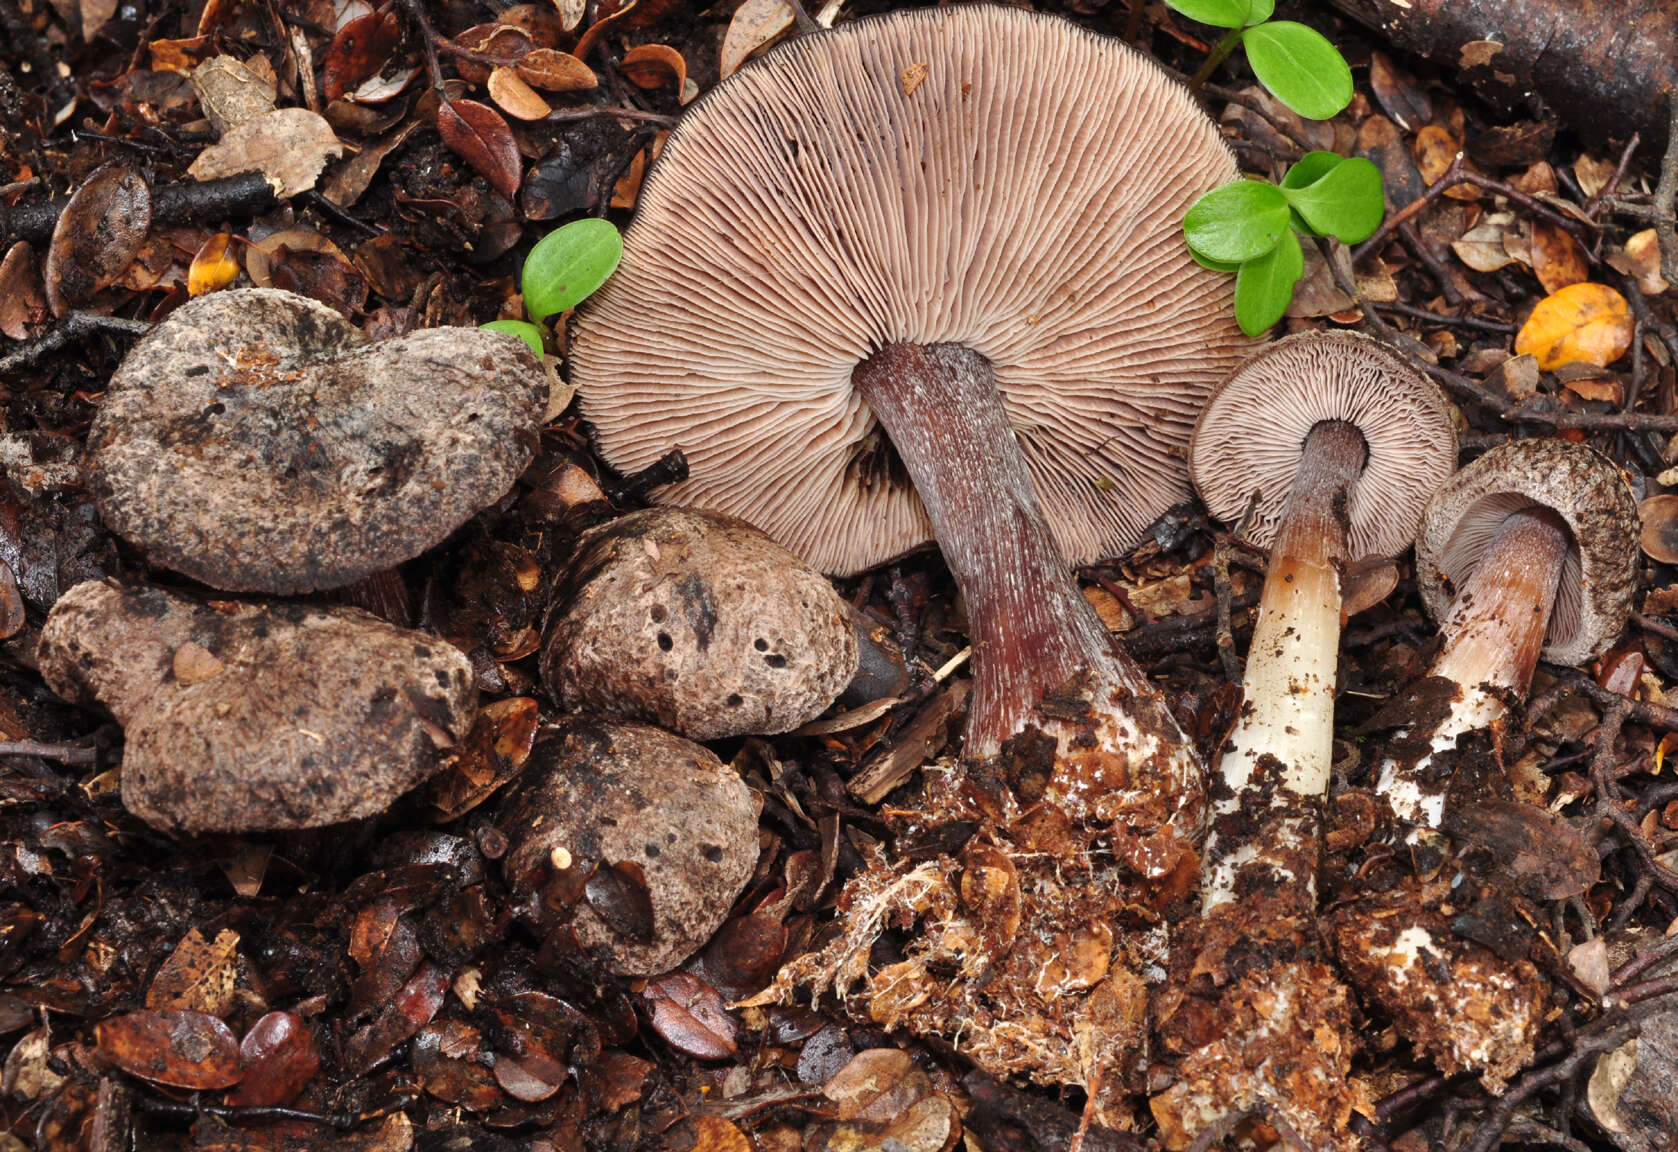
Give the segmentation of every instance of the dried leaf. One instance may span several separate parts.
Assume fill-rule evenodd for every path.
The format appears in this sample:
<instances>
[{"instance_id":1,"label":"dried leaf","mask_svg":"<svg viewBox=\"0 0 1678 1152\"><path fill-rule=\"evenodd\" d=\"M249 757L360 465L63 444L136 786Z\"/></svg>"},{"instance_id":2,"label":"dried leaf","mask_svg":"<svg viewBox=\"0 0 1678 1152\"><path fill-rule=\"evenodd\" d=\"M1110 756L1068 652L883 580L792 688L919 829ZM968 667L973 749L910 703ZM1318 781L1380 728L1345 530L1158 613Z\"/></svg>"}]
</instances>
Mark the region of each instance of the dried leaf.
<instances>
[{"instance_id":1,"label":"dried leaf","mask_svg":"<svg viewBox=\"0 0 1678 1152\"><path fill-rule=\"evenodd\" d=\"M348 91L377 74L401 42L402 25L394 11L381 12L374 12L348 22L339 29L325 55L322 65L322 92L327 101L339 99Z\"/></svg>"},{"instance_id":2,"label":"dried leaf","mask_svg":"<svg viewBox=\"0 0 1678 1152\"><path fill-rule=\"evenodd\" d=\"M642 994L652 1005L652 1027L674 1048L698 1059L719 1060L733 1056L737 1050L735 1021L727 1014L720 996L714 988L687 972L675 972L649 980Z\"/></svg>"},{"instance_id":3,"label":"dried leaf","mask_svg":"<svg viewBox=\"0 0 1678 1152\"><path fill-rule=\"evenodd\" d=\"M586 0L553 0L563 28L567 33L574 32L580 25L586 13Z\"/></svg>"},{"instance_id":4,"label":"dried leaf","mask_svg":"<svg viewBox=\"0 0 1678 1152\"><path fill-rule=\"evenodd\" d=\"M1432 106L1426 90L1413 76L1394 67L1391 59L1383 51L1372 52L1370 63L1370 87L1382 110L1405 131L1412 131L1432 120Z\"/></svg>"},{"instance_id":5,"label":"dried leaf","mask_svg":"<svg viewBox=\"0 0 1678 1152\"><path fill-rule=\"evenodd\" d=\"M1412 146L1413 156L1423 179L1431 185L1442 177L1462 150L1462 145L1445 127L1435 124L1426 124L1418 131ZM1446 196L1461 200L1479 199L1480 189L1470 184L1458 184L1444 192Z\"/></svg>"},{"instance_id":6,"label":"dried leaf","mask_svg":"<svg viewBox=\"0 0 1678 1152\"><path fill-rule=\"evenodd\" d=\"M222 1020L198 1011L143 1011L107 1018L95 1027L96 1042L100 1053L122 1070L150 1082L192 1090L209 1090L231 1087L243 1076L238 1040Z\"/></svg>"},{"instance_id":7,"label":"dried leaf","mask_svg":"<svg viewBox=\"0 0 1678 1152\"><path fill-rule=\"evenodd\" d=\"M552 110L545 100L510 67L495 67L488 80L488 90L491 97L502 111L518 119L530 121L539 120L547 116Z\"/></svg>"},{"instance_id":8,"label":"dried leaf","mask_svg":"<svg viewBox=\"0 0 1678 1152\"><path fill-rule=\"evenodd\" d=\"M1627 239L1623 247L1609 253L1606 261L1618 271L1636 276L1639 290L1647 297L1657 296L1667 291L1670 286L1661 273L1661 256L1657 231L1651 228L1636 233Z\"/></svg>"},{"instance_id":9,"label":"dried leaf","mask_svg":"<svg viewBox=\"0 0 1678 1152\"><path fill-rule=\"evenodd\" d=\"M227 1101L232 1106L275 1106L289 1104L301 1094L319 1069L320 1057L315 1038L302 1019L293 1013L276 1011L264 1015L253 1025L239 1045L246 1069L245 1077Z\"/></svg>"},{"instance_id":10,"label":"dried leaf","mask_svg":"<svg viewBox=\"0 0 1678 1152\"><path fill-rule=\"evenodd\" d=\"M791 6L784 0L744 0L731 19L720 50L720 76L726 77L737 71L752 54L779 39L793 26L794 16Z\"/></svg>"},{"instance_id":11,"label":"dried leaf","mask_svg":"<svg viewBox=\"0 0 1678 1152\"><path fill-rule=\"evenodd\" d=\"M1617 1111L1619 1101L1638 1064L1638 1041L1635 1037L1619 1047L1599 1057L1588 1082L1586 1095L1590 1111L1599 1124L1608 1132L1622 1134L1627 1130Z\"/></svg>"},{"instance_id":12,"label":"dried leaf","mask_svg":"<svg viewBox=\"0 0 1678 1152\"><path fill-rule=\"evenodd\" d=\"M372 144L363 146L357 154L334 171L322 188L322 194L340 206L347 207L355 204L367 190L383 161L392 151L401 146L420 125L417 120L412 120Z\"/></svg>"},{"instance_id":13,"label":"dried leaf","mask_svg":"<svg viewBox=\"0 0 1678 1152\"><path fill-rule=\"evenodd\" d=\"M497 1057L494 1068L495 1079L501 1088L516 1099L528 1103L538 1102L554 1095L564 1083L568 1073L567 1066L559 1060L541 1055L514 1057L503 1055Z\"/></svg>"},{"instance_id":14,"label":"dried leaf","mask_svg":"<svg viewBox=\"0 0 1678 1152\"><path fill-rule=\"evenodd\" d=\"M1594 282L1567 286L1541 300L1516 336L1515 352L1534 354L1541 369L1552 370L1569 363L1582 361L1604 367L1625 353L1629 347L1635 327L1625 298L1612 288Z\"/></svg>"},{"instance_id":15,"label":"dried leaf","mask_svg":"<svg viewBox=\"0 0 1678 1152\"><path fill-rule=\"evenodd\" d=\"M230 251L232 236L226 232L215 234L208 238L196 253L188 270L187 285L189 295L195 297L224 287L236 280L241 270L239 264Z\"/></svg>"},{"instance_id":16,"label":"dried leaf","mask_svg":"<svg viewBox=\"0 0 1678 1152\"><path fill-rule=\"evenodd\" d=\"M515 69L520 78L532 87L553 92L585 91L598 87L598 76L582 61L568 53L551 49L537 49L520 58Z\"/></svg>"},{"instance_id":17,"label":"dried leaf","mask_svg":"<svg viewBox=\"0 0 1678 1152\"><path fill-rule=\"evenodd\" d=\"M312 189L327 159L341 155L344 150L325 118L305 108L281 108L252 118L232 129L220 142L204 150L187 170L194 179L206 181L259 170L281 199L287 199Z\"/></svg>"},{"instance_id":18,"label":"dried leaf","mask_svg":"<svg viewBox=\"0 0 1678 1152\"><path fill-rule=\"evenodd\" d=\"M48 314L40 280L36 274L32 248L27 242L19 241L11 246L0 265L0 334L20 342L30 338L32 328L45 322Z\"/></svg>"},{"instance_id":19,"label":"dried leaf","mask_svg":"<svg viewBox=\"0 0 1678 1152\"><path fill-rule=\"evenodd\" d=\"M224 929L209 943L197 928L191 928L160 967L147 992L146 1007L152 1009L183 1009L218 1016L226 1015L233 1006L237 973L235 963L240 936L237 932Z\"/></svg>"},{"instance_id":20,"label":"dried leaf","mask_svg":"<svg viewBox=\"0 0 1678 1152\"><path fill-rule=\"evenodd\" d=\"M274 110L278 84L271 75L264 75L232 56L219 55L204 62L191 73L191 80L201 107L219 136L224 136L231 130L246 121Z\"/></svg>"},{"instance_id":21,"label":"dried leaf","mask_svg":"<svg viewBox=\"0 0 1678 1152\"><path fill-rule=\"evenodd\" d=\"M585 884L585 894L588 905L618 934L638 943L647 944L653 940L654 921L651 895L644 872L633 861L623 861L598 867Z\"/></svg>"},{"instance_id":22,"label":"dried leaf","mask_svg":"<svg viewBox=\"0 0 1678 1152\"><path fill-rule=\"evenodd\" d=\"M680 93L687 79L686 63L680 52L665 44L645 44L630 49L623 57L620 66L624 74L638 87L648 90L671 85Z\"/></svg>"},{"instance_id":23,"label":"dried leaf","mask_svg":"<svg viewBox=\"0 0 1678 1152\"><path fill-rule=\"evenodd\" d=\"M138 173L117 164L96 170L65 204L54 229L45 260L44 275L47 300L54 315L61 317L71 309L87 302L95 293L115 282L135 257L145 240L151 224L151 199L149 187Z\"/></svg>"},{"instance_id":24,"label":"dried leaf","mask_svg":"<svg viewBox=\"0 0 1678 1152\"><path fill-rule=\"evenodd\" d=\"M1641 524L1640 546L1643 552L1660 563L1678 564L1678 494L1661 494L1644 499L1638 507Z\"/></svg>"},{"instance_id":25,"label":"dried leaf","mask_svg":"<svg viewBox=\"0 0 1678 1152\"><path fill-rule=\"evenodd\" d=\"M517 26L497 22L476 25L465 30L455 37L456 43L471 50L505 58L517 60L537 47L528 32ZM456 57L455 68L461 79L472 85L479 85L486 82L490 74L490 66Z\"/></svg>"},{"instance_id":26,"label":"dried leaf","mask_svg":"<svg viewBox=\"0 0 1678 1152\"><path fill-rule=\"evenodd\" d=\"M1553 293L1565 287L1587 281L1589 273L1584 252L1573 236L1553 224L1537 219L1530 221L1529 242L1534 272L1546 292Z\"/></svg>"},{"instance_id":27,"label":"dried leaf","mask_svg":"<svg viewBox=\"0 0 1678 1152\"><path fill-rule=\"evenodd\" d=\"M749 1138L732 1122L721 1117L701 1114L694 1117L696 1141L691 1152L753 1152L754 1146Z\"/></svg>"},{"instance_id":28,"label":"dried leaf","mask_svg":"<svg viewBox=\"0 0 1678 1152\"><path fill-rule=\"evenodd\" d=\"M522 161L510 129L499 113L483 104L468 100L445 100L438 105L438 127L445 144L463 158L498 191L510 199L516 195L522 176Z\"/></svg>"}]
</instances>

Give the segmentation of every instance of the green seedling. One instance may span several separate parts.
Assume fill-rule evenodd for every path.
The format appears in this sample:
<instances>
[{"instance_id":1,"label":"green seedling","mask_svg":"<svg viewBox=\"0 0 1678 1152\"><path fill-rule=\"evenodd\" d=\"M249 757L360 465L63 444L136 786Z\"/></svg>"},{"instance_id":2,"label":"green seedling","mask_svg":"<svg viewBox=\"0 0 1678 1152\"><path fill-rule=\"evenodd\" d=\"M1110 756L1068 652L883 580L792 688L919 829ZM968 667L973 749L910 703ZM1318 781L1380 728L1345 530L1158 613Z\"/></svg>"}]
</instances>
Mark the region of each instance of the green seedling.
<instances>
[{"instance_id":1,"label":"green seedling","mask_svg":"<svg viewBox=\"0 0 1678 1152\"><path fill-rule=\"evenodd\" d=\"M617 267L622 253L622 240L616 227L605 219L589 218L570 223L552 232L536 244L527 257L523 268L521 285L526 311L532 321L539 323L578 304L599 288Z\"/></svg>"},{"instance_id":2,"label":"green seedling","mask_svg":"<svg viewBox=\"0 0 1678 1152\"><path fill-rule=\"evenodd\" d=\"M1328 151L1313 151L1291 166L1278 186L1261 180L1240 180L1213 189L1193 204L1184 218L1184 236L1193 257L1208 268L1237 274L1235 308L1238 323L1247 334L1256 336L1275 324L1286 310L1303 270L1303 250L1298 236L1331 236L1349 245L1367 238L1379 226L1384 210L1380 173L1367 158L1345 158Z\"/></svg>"},{"instance_id":3,"label":"green seedling","mask_svg":"<svg viewBox=\"0 0 1678 1152\"><path fill-rule=\"evenodd\" d=\"M1275 0L1166 0L1167 6L1192 19L1227 30L1190 84L1195 89L1235 47L1243 47L1255 76L1277 99L1300 115L1312 119L1328 119L1347 106L1354 92L1349 64L1322 34L1298 22L1271 20Z\"/></svg>"},{"instance_id":4,"label":"green seedling","mask_svg":"<svg viewBox=\"0 0 1678 1152\"><path fill-rule=\"evenodd\" d=\"M527 321L504 319L484 323L481 327L519 338L525 341L539 361L544 353L542 333L538 326Z\"/></svg>"}]
</instances>

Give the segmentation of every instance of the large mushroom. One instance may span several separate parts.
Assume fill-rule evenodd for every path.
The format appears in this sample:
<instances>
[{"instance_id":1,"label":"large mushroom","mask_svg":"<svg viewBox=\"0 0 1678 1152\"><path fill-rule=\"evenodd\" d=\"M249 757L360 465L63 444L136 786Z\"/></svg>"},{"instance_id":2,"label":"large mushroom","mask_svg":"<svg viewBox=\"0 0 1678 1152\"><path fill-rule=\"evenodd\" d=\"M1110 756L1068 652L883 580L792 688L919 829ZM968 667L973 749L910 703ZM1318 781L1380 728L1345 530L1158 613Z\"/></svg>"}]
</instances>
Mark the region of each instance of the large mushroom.
<instances>
[{"instance_id":1,"label":"large mushroom","mask_svg":"<svg viewBox=\"0 0 1678 1152\"><path fill-rule=\"evenodd\" d=\"M1182 1147L1206 1128L1252 1109L1272 1109L1318 1147L1345 1142L1344 1123L1360 1097L1344 1078L1354 1046L1355 1007L1324 960L1314 921L1322 807L1329 786L1344 570L1361 559L1396 555L1410 544L1422 506L1455 465L1456 444L1448 406L1434 385L1386 346L1365 336L1340 331L1303 334L1275 343L1243 364L1215 393L1198 423L1190 454L1191 472L1213 515L1227 522L1249 521L1249 536L1271 550L1244 677L1242 707L1211 783L1213 823L1202 856L1202 921L1190 930L1196 946L1174 950L1175 980L1161 1003L1162 1032L1183 1058L1177 1083L1152 1102L1169 1148Z\"/></svg>"},{"instance_id":2,"label":"large mushroom","mask_svg":"<svg viewBox=\"0 0 1678 1152\"><path fill-rule=\"evenodd\" d=\"M1456 867L1440 870L1430 828L1472 834L1478 820L1536 826L1552 839L1566 834L1546 828L1550 814L1521 803L1447 809L1457 777L1460 738L1487 728L1497 737L1514 704L1526 695L1538 659L1576 665L1602 652L1618 637L1631 610L1636 586L1639 524L1635 500L1614 464L1589 447L1554 439L1511 442L1491 450L1453 476L1429 502L1416 541L1418 579L1424 604L1441 628L1441 645L1426 676L1382 712L1406 720L1388 742L1375 785L1404 826L1399 835L1408 850L1392 855L1399 874L1390 885L1371 881L1381 857L1370 854L1331 922L1342 967L1364 998L1391 1015L1402 1033L1449 1075L1472 1070L1493 1093L1531 1060L1547 1006L1546 983L1530 960L1499 953L1453 932L1451 910L1473 900L1471 879ZM1421 878L1404 866L1413 855L1435 863Z\"/></svg>"},{"instance_id":3,"label":"large mushroom","mask_svg":"<svg viewBox=\"0 0 1678 1152\"><path fill-rule=\"evenodd\" d=\"M302 604L203 603L162 589L89 580L60 596L41 631L39 669L49 686L72 702L103 704L123 726L122 799L128 810L160 829L193 833L268 831L311 828L375 815L446 764L476 711L476 692L466 656L435 637L388 624L356 609L320 609Z\"/></svg>"},{"instance_id":4,"label":"large mushroom","mask_svg":"<svg viewBox=\"0 0 1678 1152\"><path fill-rule=\"evenodd\" d=\"M400 339L371 342L332 309L300 295L266 288L214 292L182 305L133 348L113 376L89 434L90 481L101 515L117 534L138 545L152 561L222 590L286 594L344 586L422 553L507 492L532 455L547 392L543 370L520 339L480 329L423 329Z\"/></svg>"},{"instance_id":5,"label":"large mushroom","mask_svg":"<svg viewBox=\"0 0 1678 1152\"><path fill-rule=\"evenodd\" d=\"M1181 215L1198 195L1238 174L1215 128L1171 78L1119 42L1026 10L980 4L894 13L794 39L738 73L687 112L644 185L618 273L580 314L572 373L604 455L623 470L642 469L674 445L685 451L691 474L661 498L721 509L750 521L828 572L849 573L897 556L935 536L964 595L975 656L965 749L968 759L995 758L1007 741L1035 725L1081 761L1055 780L1063 801L1136 827L1195 826L1201 814L1200 766L1156 692L1115 645L1067 572L1069 565L1125 550L1163 509L1187 494L1180 453L1201 400L1249 345L1232 317L1229 279L1194 264L1181 242Z\"/></svg>"}]
</instances>

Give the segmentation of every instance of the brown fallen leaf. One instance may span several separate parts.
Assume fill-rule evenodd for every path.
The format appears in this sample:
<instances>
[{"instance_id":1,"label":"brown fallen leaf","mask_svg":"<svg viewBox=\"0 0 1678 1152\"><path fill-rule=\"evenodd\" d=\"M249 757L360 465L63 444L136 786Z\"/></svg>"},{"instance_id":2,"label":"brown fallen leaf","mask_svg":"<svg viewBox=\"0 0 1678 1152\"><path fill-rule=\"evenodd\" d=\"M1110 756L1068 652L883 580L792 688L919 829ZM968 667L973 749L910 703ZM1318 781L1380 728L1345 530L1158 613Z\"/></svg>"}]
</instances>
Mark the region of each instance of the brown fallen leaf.
<instances>
[{"instance_id":1,"label":"brown fallen leaf","mask_svg":"<svg viewBox=\"0 0 1678 1152\"><path fill-rule=\"evenodd\" d=\"M282 108L253 117L232 129L218 143L204 150L187 170L195 180L206 181L259 170L281 200L312 190L327 160L343 154L344 148L323 116L304 108Z\"/></svg>"},{"instance_id":2,"label":"brown fallen leaf","mask_svg":"<svg viewBox=\"0 0 1678 1152\"><path fill-rule=\"evenodd\" d=\"M21 342L30 338L32 328L45 322L48 312L40 280L36 273L33 249L26 241L18 241L12 245L0 263L0 334Z\"/></svg>"},{"instance_id":3,"label":"brown fallen leaf","mask_svg":"<svg viewBox=\"0 0 1678 1152\"><path fill-rule=\"evenodd\" d=\"M517 119L529 121L539 120L549 115L552 110L548 104L513 68L502 66L495 68L490 74L487 85L490 96L502 111Z\"/></svg>"},{"instance_id":4,"label":"brown fallen leaf","mask_svg":"<svg viewBox=\"0 0 1678 1152\"><path fill-rule=\"evenodd\" d=\"M464 159L498 191L510 199L516 195L522 178L522 160L510 129L500 114L483 104L468 100L444 100L438 106L438 128L445 144Z\"/></svg>"},{"instance_id":5,"label":"brown fallen leaf","mask_svg":"<svg viewBox=\"0 0 1678 1152\"><path fill-rule=\"evenodd\" d=\"M672 86L680 93L688 77L685 60L679 51L665 44L643 44L630 49L623 57L620 66L625 76L643 90Z\"/></svg>"},{"instance_id":6,"label":"brown fallen leaf","mask_svg":"<svg viewBox=\"0 0 1678 1152\"><path fill-rule=\"evenodd\" d=\"M652 1028L675 1048L698 1059L719 1060L733 1056L737 1050L735 1021L728 1015L720 996L714 988L689 973L679 971L651 979L641 994L652 1006Z\"/></svg>"},{"instance_id":7,"label":"brown fallen leaf","mask_svg":"<svg viewBox=\"0 0 1678 1152\"><path fill-rule=\"evenodd\" d=\"M1427 124L1418 130L1412 146L1412 152L1418 168L1424 180L1431 184L1441 178L1462 151L1462 143L1446 128L1437 124ZM1475 200L1480 198L1480 190L1471 184L1457 184L1443 193L1450 198L1462 200Z\"/></svg>"},{"instance_id":8,"label":"brown fallen leaf","mask_svg":"<svg viewBox=\"0 0 1678 1152\"><path fill-rule=\"evenodd\" d=\"M1540 301L1516 336L1515 352L1534 354L1541 369L1551 371L1563 365L1580 361L1605 366L1622 356L1630 346L1634 328L1628 305L1622 295L1613 289L1593 282L1566 286Z\"/></svg>"},{"instance_id":9,"label":"brown fallen leaf","mask_svg":"<svg viewBox=\"0 0 1678 1152\"><path fill-rule=\"evenodd\" d=\"M148 185L138 173L118 164L97 169L72 196L57 220L45 259L44 278L47 301L54 315L61 317L119 278L143 245L151 224L151 197Z\"/></svg>"},{"instance_id":10,"label":"brown fallen leaf","mask_svg":"<svg viewBox=\"0 0 1678 1152\"><path fill-rule=\"evenodd\" d=\"M95 1027L96 1044L101 1054L124 1071L149 1082L192 1090L214 1090L238 1084L244 1073L237 1038L222 1020L201 1012L173 1010L161 1011L142 1010L105 1019Z\"/></svg>"},{"instance_id":11,"label":"brown fallen leaf","mask_svg":"<svg viewBox=\"0 0 1678 1152\"><path fill-rule=\"evenodd\" d=\"M217 933L214 941L207 941L198 928L191 928L155 974L146 996L146 1007L153 1010L174 1009L189 1010L219 1017L227 1014L233 1005L235 996L237 950L240 938L237 932L225 929Z\"/></svg>"},{"instance_id":12,"label":"brown fallen leaf","mask_svg":"<svg viewBox=\"0 0 1678 1152\"><path fill-rule=\"evenodd\" d=\"M322 65L322 93L327 100L336 100L379 72L401 41L402 25L394 11L370 13L347 22L339 29L325 55Z\"/></svg>"},{"instance_id":13,"label":"brown fallen leaf","mask_svg":"<svg viewBox=\"0 0 1678 1152\"><path fill-rule=\"evenodd\" d=\"M220 137L245 121L274 110L278 84L272 74L266 75L232 56L218 54L198 66L190 76L201 107Z\"/></svg>"},{"instance_id":14,"label":"brown fallen leaf","mask_svg":"<svg viewBox=\"0 0 1678 1152\"><path fill-rule=\"evenodd\" d=\"M241 1057L246 1067L245 1077L227 1100L231 1106L277 1106L292 1103L303 1091L319 1069L320 1057L314 1036L302 1019L291 1012L276 1011L265 1014L251 1027L240 1044Z\"/></svg>"},{"instance_id":15,"label":"brown fallen leaf","mask_svg":"<svg viewBox=\"0 0 1678 1152\"><path fill-rule=\"evenodd\" d=\"M533 87L552 92L584 91L598 87L598 76L581 60L566 52L550 49L537 49L520 58L515 68L520 78Z\"/></svg>"},{"instance_id":16,"label":"brown fallen leaf","mask_svg":"<svg viewBox=\"0 0 1678 1152\"><path fill-rule=\"evenodd\" d=\"M1589 273L1584 252L1574 237L1554 224L1535 219L1529 222L1529 241L1534 273L1547 293L1553 293L1567 286L1584 282L1588 279Z\"/></svg>"},{"instance_id":17,"label":"brown fallen leaf","mask_svg":"<svg viewBox=\"0 0 1678 1152\"><path fill-rule=\"evenodd\" d=\"M794 16L791 6L784 0L744 0L732 17L721 47L720 56L720 75L725 78L738 70L751 55L782 37L794 24Z\"/></svg>"}]
</instances>

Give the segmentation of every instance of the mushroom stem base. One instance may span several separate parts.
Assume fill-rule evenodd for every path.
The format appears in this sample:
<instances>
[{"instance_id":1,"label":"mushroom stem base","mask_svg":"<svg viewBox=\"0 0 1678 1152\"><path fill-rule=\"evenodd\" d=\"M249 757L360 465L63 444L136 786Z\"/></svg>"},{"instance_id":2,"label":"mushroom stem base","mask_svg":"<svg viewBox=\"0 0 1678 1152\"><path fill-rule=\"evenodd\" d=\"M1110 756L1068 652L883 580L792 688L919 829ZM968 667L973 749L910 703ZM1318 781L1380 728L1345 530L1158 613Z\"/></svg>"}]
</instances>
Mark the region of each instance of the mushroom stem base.
<instances>
[{"instance_id":1,"label":"mushroom stem base","mask_svg":"<svg viewBox=\"0 0 1678 1152\"><path fill-rule=\"evenodd\" d=\"M943 555L964 596L973 648L974 677L964 751L969 760L995 757L1010 739L1034 727L1053 738L1061 750L1096 739L1109 754L1117 749L1120 763L1104 763L1099 786L1151 799L1164 818L1197 821L1201 806L1200 768L1193 751L1156 691L1135 664L1117 648L1099 617L1080 591L1040 510L1023 455L1002 405L990 364L981 354L961 345L892 344L856 367L852 382L888 433L932 521ZM1064 706L1070 697L1077 718L1055 721L1040 714L1046 700ZM1137 824L1156 822L1134 811Z\"/></svg>"}]
</instances>

